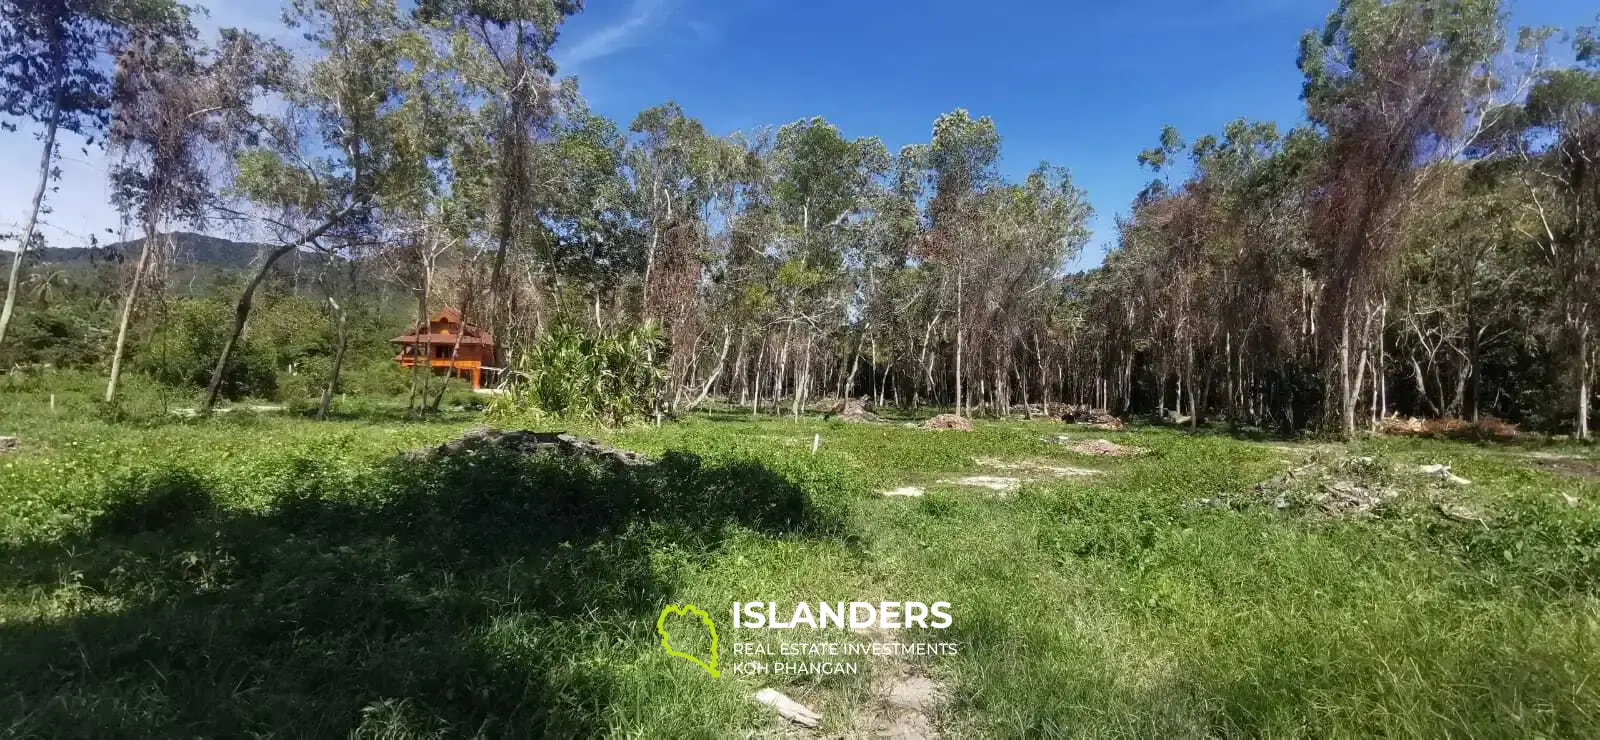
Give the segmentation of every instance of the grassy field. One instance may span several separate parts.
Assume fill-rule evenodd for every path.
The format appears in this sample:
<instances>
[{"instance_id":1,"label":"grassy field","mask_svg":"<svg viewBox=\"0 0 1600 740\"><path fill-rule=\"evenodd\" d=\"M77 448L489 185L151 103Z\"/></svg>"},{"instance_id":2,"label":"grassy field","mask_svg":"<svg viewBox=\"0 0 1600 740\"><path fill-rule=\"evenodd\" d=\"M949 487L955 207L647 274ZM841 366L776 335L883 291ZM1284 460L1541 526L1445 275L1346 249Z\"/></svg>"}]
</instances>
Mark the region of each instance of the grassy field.
<instances>
[{"instance_id":1,"label":"grassy field","mask_svg":"<svg viewBox=\"0 0 1600 740\"><path fill-rule=\"evenodd\" d=\"M682 737L874 735L896 711L882 696L897 677L925 676L941 698L924 717L946 737L1600 736L1600 457L1594 448L1386 440L1340 445L1258 440L1152 427L1105 434L1045 421L981 421L972 433L709 413L659 428L577 429L661 461L639 469L491 454L418 461L396 453L452 439L483 420L464 410L419 423L373 405L321 424L290 414L236 413L189 421L147 407L122 417L95 411L85 392L62 392L54 412L40 387L0 385L0 434L21 437L21 448L0 458L0 735L34 736ZM961 643L957 656L864 661L857 676L712 676L662 651L654 623L664 605L692 602L713 611L726 646L773 635L732 626L725 611L733 601L882 601L950 601L954 625L891 639ZM1344 471L1354 459L1362 483L1396 493L1368 517L1326 515L1295 496L1257 493L1256 483L1315 462ZM966 475L997 474L977 460L1092 468L1102 474L1035 479L1009 495L944 482ZM800 731L749 697L769 685L823 714L820 731ZM1057 434L1144 446L1146 456L1104 459L1070 452L1051 440ZM1445 463L1473 485L1445 486L1405 471ZM927 489L922 498L883 497L881 491L911 484ZM872 639L801 630L782 639Z\"/></svg>"}]
</instances>

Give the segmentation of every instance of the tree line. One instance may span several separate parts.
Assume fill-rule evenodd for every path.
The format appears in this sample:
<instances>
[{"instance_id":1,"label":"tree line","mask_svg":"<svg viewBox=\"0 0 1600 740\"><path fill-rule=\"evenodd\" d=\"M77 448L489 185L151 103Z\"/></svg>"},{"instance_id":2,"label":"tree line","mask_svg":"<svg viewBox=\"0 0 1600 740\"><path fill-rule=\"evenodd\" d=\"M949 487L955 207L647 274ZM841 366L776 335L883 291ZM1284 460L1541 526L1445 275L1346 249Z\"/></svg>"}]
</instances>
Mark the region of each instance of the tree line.
<instances>
[{"instance_id":1,"label":"tree line","mask_svg":"<svg viewBox=\"0 0 1600 740\"><path fill-rule=\"evenodd\" d=\"M7 116L43 130L38 194L21 232L0 316L0 352L23 284L64 129L109 148L114 204L144 240L118 274L115 319L107 324L107 401L115 398L124 355L166 289L172 230L248 224L274 239L254 270L237 284L209 375L206 406L216 403L275 262L311 250L330 274L318 310L334 330L322 406L339 385L350 311L374 304L374 284L404 296L418 320L445 303L494 332L508 352L506 377L549 378L550 337L649 335L649 340L608 343L649 354L657 410L684 412L713 398L751 411L799 414L819 399L868 396L880 404L953 406L964 415L1085 403L1121 414L1153 413L1297 430L1320 427L1352 434L1390 414L1500 418L1588 436L1600 281L1600 42L1592 30L1510 29L1496 0L1345 0L1300 43L1306 122L1290 130L1243 119L1190 141L1170 126L1138 160L1153 178L1117 222L1116 241L1100 268L1069 275L1063 268L1089 243L1092 209L1066 169L1044 162L1019 179L1001 173L1001 136L995 121L957 109L934 120L928 141L892 150L878 137L851 138L820 117L719 137L672 102L640 112L626 127L592 112L552 57L564 20L582 9L578 0L295 0L284 17L311 49L292 54L255 29L229 29L202 43L188 8L169 0L6 0L0 7L0 101ZM414 402L437 404L443 390L423 387Z\"/></svg>"}]
</instances>

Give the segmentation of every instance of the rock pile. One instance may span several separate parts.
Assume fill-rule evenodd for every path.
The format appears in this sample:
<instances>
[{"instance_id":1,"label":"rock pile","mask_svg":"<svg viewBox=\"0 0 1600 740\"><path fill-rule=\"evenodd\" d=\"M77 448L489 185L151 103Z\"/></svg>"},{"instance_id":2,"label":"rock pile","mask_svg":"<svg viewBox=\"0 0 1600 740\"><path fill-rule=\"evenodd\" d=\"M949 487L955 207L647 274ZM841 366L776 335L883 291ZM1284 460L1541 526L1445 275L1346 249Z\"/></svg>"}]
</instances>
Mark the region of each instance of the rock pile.
<instances>
[{"instance_id":1,"label":"rock pile","mask_svg":"<svg viewBox=\"0 0 1600 740\"><path fill-rule=\"evenodd\" d=\"M836 418L841 421L853 423L876 423L881 419L870 410L873 404L869 397L864 396L857 399L847 399L839 402L829 409L823 418L828 419Z\"/></svg>"},{"instance_id":2,"label":"rock pile","mask_svg":"<svg viewBox=\"0 0 1600 740\"><path fill-rule=\"evenodd\" d=\"M639 453L618 449L604 442L563 433L537 432L528 430L508 431L492 428L480 427L468 431L460 437L433 448L423 448L406 453L410 458L425 458L451 456L482 450L495 450L527 455L550 454L572 457L586 457L607 460L626 466L646 466L652 462Z\"/></svg>"},{"instance_id":3,"label":"rock pile","mask_svg":"<svg viewBox=\"0 0 1600 740\"><path fill-rule=\"evenodd\" d=\"M921 425L921 429L932 430L943 430L972 431L973 427L970 421L960 416L953 414L942 414L926 421Z\"/></svg>"}]
</instances>

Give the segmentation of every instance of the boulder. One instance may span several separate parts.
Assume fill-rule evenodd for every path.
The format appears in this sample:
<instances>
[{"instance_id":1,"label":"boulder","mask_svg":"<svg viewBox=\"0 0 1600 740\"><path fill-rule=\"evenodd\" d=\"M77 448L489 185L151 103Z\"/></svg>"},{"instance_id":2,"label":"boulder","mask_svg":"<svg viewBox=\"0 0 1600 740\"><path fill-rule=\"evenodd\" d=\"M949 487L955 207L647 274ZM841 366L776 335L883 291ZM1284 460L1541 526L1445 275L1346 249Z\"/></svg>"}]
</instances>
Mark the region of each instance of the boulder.
<instances>
[{"instance_id":1,"label":"boulder","mask_svg":"<svg viewBox=\"0 0 1600 740\"><path fill-rule=\"evenodd\" d=\"M960 416L953 414L942 414L926 421L921 425L921 429L934 430L972 431L973 427L970 421Z\"/></svg>"}]
</instances>

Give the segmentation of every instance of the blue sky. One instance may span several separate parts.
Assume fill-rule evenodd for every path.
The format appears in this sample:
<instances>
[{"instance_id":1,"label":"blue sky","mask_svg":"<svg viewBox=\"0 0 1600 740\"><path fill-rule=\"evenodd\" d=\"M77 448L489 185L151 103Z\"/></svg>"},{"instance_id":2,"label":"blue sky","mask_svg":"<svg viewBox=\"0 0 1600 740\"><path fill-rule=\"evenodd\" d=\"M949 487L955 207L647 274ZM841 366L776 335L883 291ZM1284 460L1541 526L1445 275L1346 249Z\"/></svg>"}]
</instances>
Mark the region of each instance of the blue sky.
<instances>
[{"instance_id":1,"label":"blue sky","mask_svg":"<svg viewBox=\"0 0 1600 740\"><path fill-rule=\"evenodd\" d=\"M1096 265L1115 235L1114 218L1150 178L1134 161L1138 151L1154 145L1162 125L1175 124L1190 140L1239 117L1276 121L1285 129L1301 121L1300 78L1295 62L1299 37L1324 19L1337 0L1123 0L1114 3L945 0L588 0L585 12L567 24L556 54L564 74L575 74L592 107L626 125L638 110L672 98L717 134L820 115L838 125L847 136L880 136L892 148L928 140L935 117L958 107L995 118L1003 139L1003 172L1017 178L1043 160L1069 167L1096 207L1095 239L1075 266ZM1594 0L1512 0L1512 24L1574 26L1595 21Z\"/></svg>"},{"instance_id":2,"label":"blue sky","mask_svg":"<svg viewBox=\"0 0 1600 740\"><path fill-rule=\"evenodd\" d=\"M1069 167L1097 208L1095 241L1074 266L1094 265L1115 236L1114 219L1149 178L1135 163L1136 152L1153 144L1162 125L1174 124L1191 140L1237 117L1277 121L1285 128L1301 120L1296 50L1300 34L1319 23L1337 0L1122 0L1117 3L1003 0L587 0L585 11L566 25L556 55L563 75L575 75L594 109L626 126L640 109L673 99L717 134L823 115L850 136L879 136L892 148L927 140L935 116L959 107L995 118L1003 138L1003 172L1015 178L1043 160ZM44 232L53 245L74 247L118 222L106 199L104 155L67 146L62 186ZM23 219L39 146L30 135L0 133L0 204L0 231ZM1513 25L1555 25L1568 28L1596 20L1594 0L1510 0ZM241 25L279 36L278 8L268 2L213 0L209 26Z\"/></svg>"}]
</instances>

